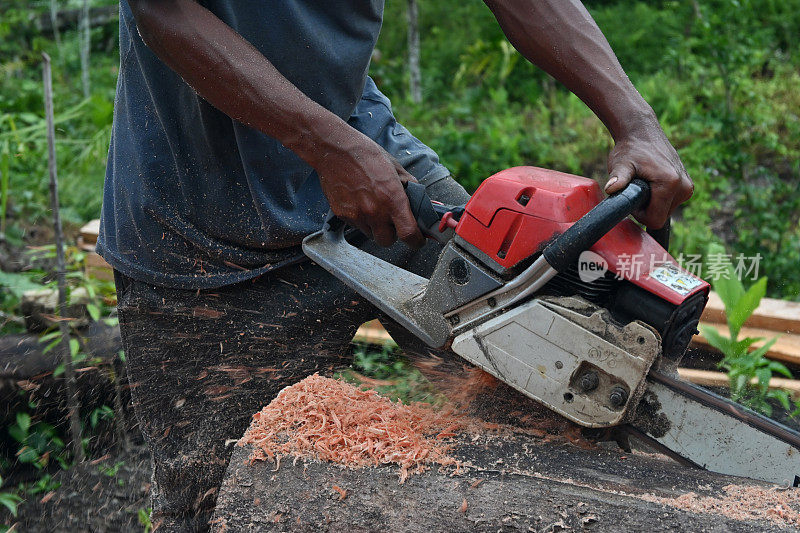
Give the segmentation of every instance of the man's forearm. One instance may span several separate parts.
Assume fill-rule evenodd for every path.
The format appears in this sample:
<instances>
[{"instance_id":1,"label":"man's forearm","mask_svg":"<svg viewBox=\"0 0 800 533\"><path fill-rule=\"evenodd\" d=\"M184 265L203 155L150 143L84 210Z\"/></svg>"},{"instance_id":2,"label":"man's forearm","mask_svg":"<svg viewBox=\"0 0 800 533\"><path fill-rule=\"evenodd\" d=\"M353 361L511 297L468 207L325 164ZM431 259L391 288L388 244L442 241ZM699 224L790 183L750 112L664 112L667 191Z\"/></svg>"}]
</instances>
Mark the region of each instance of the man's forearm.
<instances>
[{"instance_id":1,"label":"man's forearm","mask_svg":"<svg viewBox=\"0 0 800 533\"><path fill-rule=\"evenodd\" d=\"M344 121L306 96L283 76L265 57L242 37L213 14L193 0L130 0L130 5L135 17L140 34L147 45L163 61L174 70L207 101L231 117L278 140L314 166L314 160L322 156L326 150L319 144L330 137L332 132L347 127Z\"/></svg>"},{"instance_id":2,"label":"man's forearm","mask_svg":"<svg viewBox=\"0 0 800 533\"><path fill-rule=\"evenodd\" d=\"M582 3L576 0L485 0L486 5L491 9L509 40L527 59L546 71L584 101L604 123L615 139L619 140L641 123L655 120L652 110L639 94L628 79L606 39Z\"/></svg>"}]
</instances>

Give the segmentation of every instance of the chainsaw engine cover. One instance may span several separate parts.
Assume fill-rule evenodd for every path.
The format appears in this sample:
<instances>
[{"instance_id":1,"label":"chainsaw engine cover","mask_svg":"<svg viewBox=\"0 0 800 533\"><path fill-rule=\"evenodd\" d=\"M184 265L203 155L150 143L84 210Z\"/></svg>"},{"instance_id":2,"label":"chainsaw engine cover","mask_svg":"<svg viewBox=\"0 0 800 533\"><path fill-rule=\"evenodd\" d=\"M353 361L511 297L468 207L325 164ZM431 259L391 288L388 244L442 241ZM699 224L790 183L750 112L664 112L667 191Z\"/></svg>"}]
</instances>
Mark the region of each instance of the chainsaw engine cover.
<instances>
[{"instance_id":1,"label":"chainsaw engine cover","mask_svg":"<svg viewBox=\"0 0 800 533\"><path fill-rule=\"evenodd\" d=\"M606 311L580 298L572 297L556 297L531 300L457 336L452 345L453 351L514 388L578 424L588 427L603 427L615 425L628 421L644 390L646 375L660 351L660 338L651 327L637 321L622 326L615 323Z\"/></svg>"}]
</instances>

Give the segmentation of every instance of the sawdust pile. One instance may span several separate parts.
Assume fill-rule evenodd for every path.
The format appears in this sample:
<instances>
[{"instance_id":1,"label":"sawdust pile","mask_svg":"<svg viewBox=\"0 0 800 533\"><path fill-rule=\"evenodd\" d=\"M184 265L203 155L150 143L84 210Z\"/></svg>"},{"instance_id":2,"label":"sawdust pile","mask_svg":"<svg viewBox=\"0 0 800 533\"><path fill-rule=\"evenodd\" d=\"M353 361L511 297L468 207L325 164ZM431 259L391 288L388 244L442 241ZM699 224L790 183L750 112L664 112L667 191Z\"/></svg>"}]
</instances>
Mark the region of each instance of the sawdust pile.
<instances>
[{"instance_id":1,"label":"sawdust pile","mask_svg":"<svg viewBox=\"0 0 800 533\"><path fill-rule=\"evenodd\" d=\"M447 440L465 425L452 409L435 409L428 404L416 403L408 405L393 402L372 390L361 390L348 383L315 374L294 385L283 389L273 401L253 416L253 421L238 445L254 444L251 460L270 460L279 462L281 457L289 455L298 458L313 458L354 467L373 466L384 464L398 464L401 484L411 473L422 472L434 463L443 466L458 466L456 460L447 454L450 448Z\"/></svg>"},{"instance_id":2,"label":"sawdust pile","mask_svg":"<svg viewBox=\"0 0 800 533\"><path fill-rule=\"evenodd\" d=\"M657 503L696 513L714 514L738 520L766 520L781 525L800 526L800 490L790 489L767 488L754 486L731 485L723 487L725 494L719 497L705 496L700 496L693 492L688 493L675 498L668 498L647 494L640 497L646 501Z\"/></svg>"}]
</instances>

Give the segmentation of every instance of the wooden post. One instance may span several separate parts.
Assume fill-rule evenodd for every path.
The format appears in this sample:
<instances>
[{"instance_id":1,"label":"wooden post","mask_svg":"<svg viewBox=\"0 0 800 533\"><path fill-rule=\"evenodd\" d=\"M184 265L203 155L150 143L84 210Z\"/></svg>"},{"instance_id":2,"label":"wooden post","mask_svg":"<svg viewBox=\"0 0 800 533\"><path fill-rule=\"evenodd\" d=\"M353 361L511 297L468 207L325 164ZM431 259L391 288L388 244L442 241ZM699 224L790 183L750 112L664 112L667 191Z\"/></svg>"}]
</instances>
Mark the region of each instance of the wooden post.
<instances>
[{"instance_id":1,"label":"wooden post","mask_svg":"<svg viewBox=\"0 0 800 533\"><path fill-rule=\"evenodd\" d=\"M83 461L84 457L81 434L80 407L76 392L76 384L70 345L70 335L69 326L66 320L66 271L64 245L64 237L60 218L55 145L54 119L52 85L51 62L48 54L43 53L43 74L45 109L47 125L48 157L50 188L50 199L54 222L57 272L59 329L62 337L61 344L67 395L67 405L69 413L69 423L74 457L77 462Z\"/></svg>"},{"instance_id":2,"label":"wooden post","mask_svg":"<svg viewBox=\"0 0 800 533\"><path fill-rule=\"evenodd\" d=\"M409 60L410 88L411 97L413 102L418 103L422 102L421 83L420 60L420 43L418 21L418 11L417 0L408 0L407 5L408 33L407 31Z\"/></svg>"}]
</instances>

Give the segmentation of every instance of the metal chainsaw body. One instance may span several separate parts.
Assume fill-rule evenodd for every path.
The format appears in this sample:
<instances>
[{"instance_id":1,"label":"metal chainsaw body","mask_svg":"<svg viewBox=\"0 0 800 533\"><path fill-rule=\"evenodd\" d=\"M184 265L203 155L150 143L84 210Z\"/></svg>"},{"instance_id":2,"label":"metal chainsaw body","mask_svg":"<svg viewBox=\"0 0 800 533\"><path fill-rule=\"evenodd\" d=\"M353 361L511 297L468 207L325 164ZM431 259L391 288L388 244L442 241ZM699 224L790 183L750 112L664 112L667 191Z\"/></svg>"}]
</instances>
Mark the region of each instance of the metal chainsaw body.
<instances>
[{"instance_id":1,"label":"metal chainsaw body","mask_svg":"<svg viewBox=\"0 0 800 533\"><path fill-rule=\"evenodd\" d=\"M716 471L782 483L800 474L800 435L722 398L709 401L707 392L676 382L676 368L693 334L708 297L709 284L681 268L666 250L665 232L652 236L626 217L649 200L649 186L636 179L619 194L605 199L593 180L533 167L514 167L487 178L465 206L443 206L430 201L421 185L409 184L408 196L422 232L444 245L431 278L420 277L358 249L347 241L342 223L330 215L323 230L304 239L304 252L431 347L450 347L455 353L572 421L589 428L620 427L675 456ZM738 450L762 451L760 458L730 458ZM769 462L783 465L786 470L767 467Z\"/></svg>"},{"instance_id":2,"label":"metal chainsaw body","mask_svg":"<svg viewBox=\"0 0 800 533\"><path fill-rule=\"evenodd\" d=\"M645 378L653 362L660 352L660 339L652 328L636 321L620 326L609 320L608 312L582 299L573 297L546 297L532 300L458 335L450 348L465 359L523 393L578 424L588 427L605 427L619 424L631 418L644 390Z\"/></svg>"}]
</instances>

